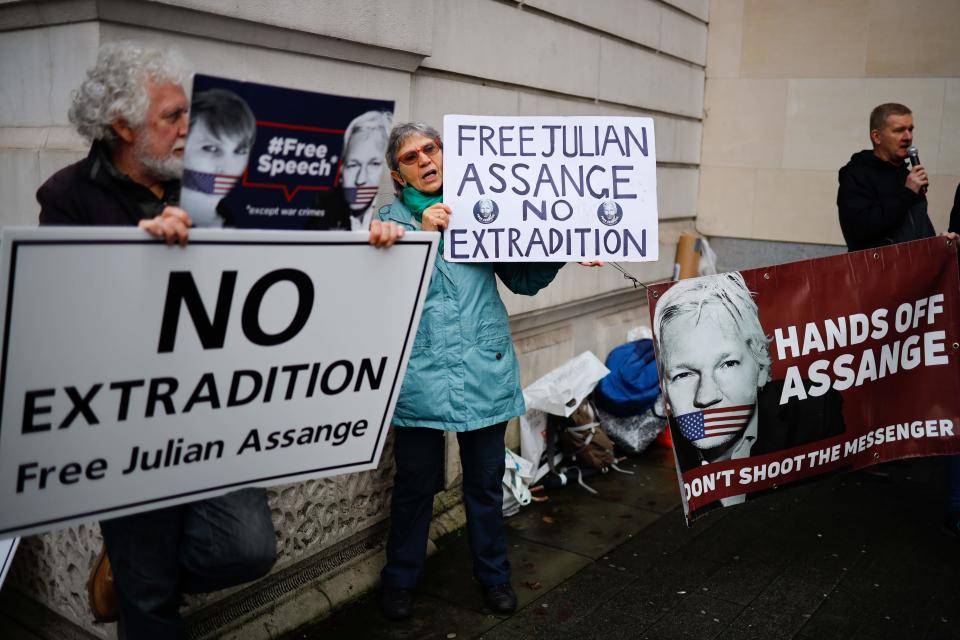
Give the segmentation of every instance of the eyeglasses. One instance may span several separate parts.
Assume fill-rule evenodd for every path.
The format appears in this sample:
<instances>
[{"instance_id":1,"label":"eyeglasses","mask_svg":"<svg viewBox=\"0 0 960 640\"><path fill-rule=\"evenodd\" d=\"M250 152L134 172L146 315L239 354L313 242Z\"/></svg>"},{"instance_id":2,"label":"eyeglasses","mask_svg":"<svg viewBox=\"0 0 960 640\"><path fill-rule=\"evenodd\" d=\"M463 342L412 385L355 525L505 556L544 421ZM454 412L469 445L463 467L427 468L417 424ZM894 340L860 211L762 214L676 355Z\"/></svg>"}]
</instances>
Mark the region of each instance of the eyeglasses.
<instances>
[{"instance_id":1,"label":"eyeglasses","mask_svg":"<svg viewBox=\"0 0 960 640\"><path fill-rule=\"evenodd\" d=\"M398 158L399 162L404 165L411 165L417 162L421 153L422 153L429 157L435 156L441 149L439 142L440 141L434 140L405 153Z\"/></svg>"}]
</instances>

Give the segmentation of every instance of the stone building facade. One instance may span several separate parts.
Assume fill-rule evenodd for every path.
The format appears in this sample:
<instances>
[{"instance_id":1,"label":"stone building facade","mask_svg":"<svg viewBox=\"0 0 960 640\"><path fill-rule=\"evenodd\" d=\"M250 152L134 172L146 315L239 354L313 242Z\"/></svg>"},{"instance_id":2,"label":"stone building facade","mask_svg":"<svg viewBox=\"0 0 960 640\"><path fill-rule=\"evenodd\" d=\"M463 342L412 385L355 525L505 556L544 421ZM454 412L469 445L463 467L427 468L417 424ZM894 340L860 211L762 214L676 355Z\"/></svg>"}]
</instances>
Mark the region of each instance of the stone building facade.
<instances>
[{"instance_id":1,"label":"stone building facade","mask_svg":"<svg viewBox=\"0 0 960 640\"><path fill-rule=\"evenodd\" d=\"M709 0L522 0L274 0L0 0L0 225L35 225L38 209L33 193L49 174L86 155L85 143L71 130L66 115L71 95L103 42L125 39L153 41L181 49L197 72L335 94L391 99L396 102L396 121L422 120L441 128L444 113L507 115L642 115L654 117L657 145L661 261L624 266L643 282L669 278L678 234L693 231L697 206L709 10ZM187 606L192 638L267 638L292 629L374 586L381 564L392 477L390 442L376 471L273 488L270 495L281 558L270 576L251 585L191 600ZM568 265L554 284L534 299L505 295L525 384L588 348L601 357L624 340L630 327L648 323L644 297L613 268L588 269ZM99 527L93 523L25 539L0 597L0 628L25 629L46 638L108 638L114 628L93 623L87 611L84 582L100 544ZM448 490L437 498L432 536L456 529L463 521L453 440L447 470ZM385 180L378 198L387 202L391 192ZM515 426L507 440L517 443Z\"/></svg>"},{"instance_id":2,"label":"stone building facade","mask_svg":"<svg viewBox=\"0 0 960 640\"><path fill-rule=\"evenodd\" d=\"M960 44L953 31L960 18L960 3L944 0L846 0L831 2L797 2L790 0L712 0L710 13L697 230L712 237L724 268L733 270L845 251L836 209L837 173L855 151L870 148L868 118L872 108L887 101L907 104L914 112L916 146L930 176L929 213L937 231L946 229L955 190L960 180Z\"/></svg>"}]
</instances>

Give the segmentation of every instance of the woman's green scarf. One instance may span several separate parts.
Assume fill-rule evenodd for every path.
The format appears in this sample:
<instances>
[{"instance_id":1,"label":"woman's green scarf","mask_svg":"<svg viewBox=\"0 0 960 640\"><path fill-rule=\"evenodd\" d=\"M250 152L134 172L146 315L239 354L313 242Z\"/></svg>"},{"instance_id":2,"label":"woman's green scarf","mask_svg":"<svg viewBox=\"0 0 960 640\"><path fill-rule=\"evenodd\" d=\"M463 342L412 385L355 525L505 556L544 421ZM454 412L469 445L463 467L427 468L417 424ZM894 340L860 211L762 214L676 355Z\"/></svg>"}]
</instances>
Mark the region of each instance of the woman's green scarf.
<instances>
[{"instance_id":1,"label":"woman's green scarf","mask_svg":"<svg viewBox=\"0 0 960 640\"><path fill-rule=\"evenodd\" d=\"M442 201L442 190L432 194L426 194L408 185L402 189L401 198L404 204L411 212L416 221L422 224L422 214L425 209L433 205Z\"/></svg>"}]
</instances>

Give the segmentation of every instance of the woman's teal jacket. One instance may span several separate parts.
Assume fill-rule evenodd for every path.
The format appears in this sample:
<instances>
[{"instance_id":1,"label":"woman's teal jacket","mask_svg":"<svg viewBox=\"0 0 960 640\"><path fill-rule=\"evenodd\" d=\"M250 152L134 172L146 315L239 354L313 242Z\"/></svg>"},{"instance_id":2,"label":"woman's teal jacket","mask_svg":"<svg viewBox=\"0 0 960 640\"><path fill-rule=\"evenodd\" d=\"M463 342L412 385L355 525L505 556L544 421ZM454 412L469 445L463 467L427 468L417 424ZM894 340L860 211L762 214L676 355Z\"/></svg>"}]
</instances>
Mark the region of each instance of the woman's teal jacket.
<instances>
[{"instance_id":1,"label":"woman's teal jacket","mask_svg":"<svg viewBox=\"0 0 960 640\"><path fill-rule=\"evenodd\" d=\"M468 431L492 425L525 413L525 408L520 383L519 368L509 329L508 315L498 292L495 274L514 293L532 295L550 283L564 263L454 263L445 261L438 253L415 340L393 417L393 425L436 428L451 431ZM407 208L399 199L379 210L380 220L396 222L410 231L418 226Z\"/></svg>"}]
</instances>

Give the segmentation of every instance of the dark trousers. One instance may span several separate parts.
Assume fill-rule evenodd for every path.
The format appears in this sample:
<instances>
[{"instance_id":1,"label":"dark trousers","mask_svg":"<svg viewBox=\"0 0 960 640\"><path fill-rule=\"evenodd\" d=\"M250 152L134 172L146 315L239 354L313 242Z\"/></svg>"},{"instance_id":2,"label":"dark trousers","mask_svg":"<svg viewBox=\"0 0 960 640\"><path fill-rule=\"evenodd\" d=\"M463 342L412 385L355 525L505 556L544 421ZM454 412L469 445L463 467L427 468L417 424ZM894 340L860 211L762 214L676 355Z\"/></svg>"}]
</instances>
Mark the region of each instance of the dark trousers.
<instances>
[{"instance_id":1,"label":"dark trousers","mask_svg":"<svg viewBox=\"0 0 960 640\"><path fill-rule=\"evenodd\" d=\"M948 492L947 499L947 505L948 511L953 512L960 513L960 455L953 455L951 456L946 456Z\"/></svg>"},{"instance_id":2,"label":"dark trousers","mask_svg":"<svg viewBox=\"0 0 960 640\"><path fill-rule=\"evenodd\" d=\"M142 639L179 639L185 637L183 623L178 612L182 593L204 593L229 587L261 577L269 571L276 559L276 540L264 489L256 488L240 490L220 497L100 522L114 575L118 595L120 612L119 638Z\"/></svg>"},{"instance_id":3,"label":"dark trousers","mask_svg":"<svg viewBox=\"0 0 960 640\"><path fill-rule=\"evenodd\" d=\"M405 427L396 427L394 446L396 469L392 498L390 531L387 544L387 563L381 573L383 585L412 589L418 582L424 563L434 495L443 486L444 432L438 429ZM473 559L473 574L482 585L491 586L508 582L510 574L505 533L502 516L502 479L504 471L504 423L457 434L463 471L463 487L469 543Z\"/></svg>"}]
</instances>

